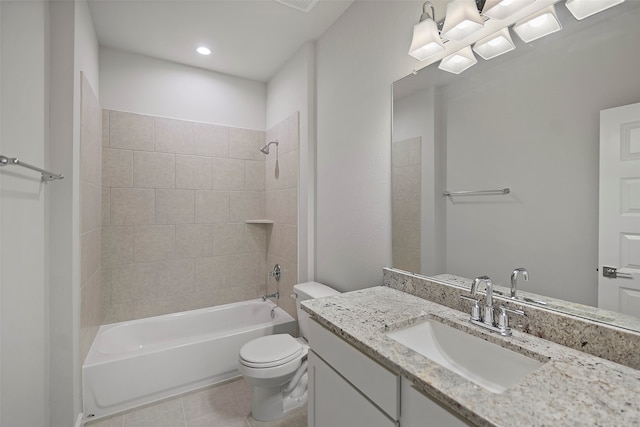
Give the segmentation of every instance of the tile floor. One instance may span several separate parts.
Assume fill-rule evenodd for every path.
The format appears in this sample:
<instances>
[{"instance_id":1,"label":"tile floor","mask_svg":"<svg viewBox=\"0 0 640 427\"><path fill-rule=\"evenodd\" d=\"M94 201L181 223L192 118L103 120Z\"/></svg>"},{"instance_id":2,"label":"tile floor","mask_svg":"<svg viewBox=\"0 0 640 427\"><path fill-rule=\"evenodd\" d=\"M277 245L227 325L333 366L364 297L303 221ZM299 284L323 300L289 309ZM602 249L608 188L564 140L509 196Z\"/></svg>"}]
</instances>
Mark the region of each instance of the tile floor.
<instances>
[{"instance_id":1,"label":"tile floor","mask_svg":"<svg viewBox=\"0 0 640 427\"><path fill-rule=\"evenodd\" d=\"M258 422L251 415L251 388L245 379L241 378L231 382L202 389L138 408L113 416L84 424L88 427L307 427L307 413L306 406L297 410L278 420L270 422Z\"/></svg>"}]
</instances>

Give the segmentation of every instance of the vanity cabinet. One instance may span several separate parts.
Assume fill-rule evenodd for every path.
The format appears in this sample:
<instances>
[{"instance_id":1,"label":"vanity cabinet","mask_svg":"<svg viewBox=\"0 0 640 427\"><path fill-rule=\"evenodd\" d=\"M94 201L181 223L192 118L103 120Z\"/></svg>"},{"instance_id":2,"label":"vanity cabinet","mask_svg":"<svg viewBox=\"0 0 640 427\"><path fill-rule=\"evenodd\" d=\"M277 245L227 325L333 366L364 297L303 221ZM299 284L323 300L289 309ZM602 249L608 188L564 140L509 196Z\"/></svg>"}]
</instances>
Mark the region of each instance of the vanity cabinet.
<instances>
[{"instance_id":1,"label":"vanity cabinet","mask_svg":"<svg viewBox=\"0 0 640 427\"><path fill-rule=\"evenodd\" d=\"M308 427L457 427L467 427L471 425L414 388L409 381L384 367L316 322L311 321L308 327L307 337L311 348L308 357L309 386L308 413Z\"/></svg>"},{"instance_id":2,"label":"vanity cabinet","mask_svg":"<svg viewBox=\"0 0 640 427\"><path fill-rule=\"evenodd\" d=\"M472 425L451 412L413 387L410 381L403 377L401 380L401 408L400 427L468 427Z\"/></svg>"},{"instance_id":3,"label":"vanity cabinet","mask_svg":"<svg viewBox=\"0 0 640 427\"><path fill-rule=\"evenodd\" d=\"M399 425L400 405L400 377L382 366L314 321L310 321L307 336L311 349L308 356L309 374L308 427L335 427L339 426L360 427L393 427Z\"/></svg>"}]
</instances>

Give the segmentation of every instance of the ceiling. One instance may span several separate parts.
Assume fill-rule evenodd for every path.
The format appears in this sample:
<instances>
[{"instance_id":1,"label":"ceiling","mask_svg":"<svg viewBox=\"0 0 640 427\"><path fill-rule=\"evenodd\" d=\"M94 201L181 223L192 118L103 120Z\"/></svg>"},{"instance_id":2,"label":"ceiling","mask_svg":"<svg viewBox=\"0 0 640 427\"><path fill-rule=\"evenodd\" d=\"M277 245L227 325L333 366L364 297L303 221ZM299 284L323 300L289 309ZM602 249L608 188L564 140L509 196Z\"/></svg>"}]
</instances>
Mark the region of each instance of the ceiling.
<instances>
[{"instance_id":1,"label":"ceiling","mask_svg":"<svg viewBox=\"0 0 640 427\"><path fill-rule=\"evenodd\" d=\"M315 40L345 12L354 0L321 0L307 13L271 0L89 0L89 6L100 45L106 47L144 55L254 80L266 82L306 41ZM201 56L194 50L201 45L205 45L213 51L209 56Z\"/></svg>"}]
</instances>

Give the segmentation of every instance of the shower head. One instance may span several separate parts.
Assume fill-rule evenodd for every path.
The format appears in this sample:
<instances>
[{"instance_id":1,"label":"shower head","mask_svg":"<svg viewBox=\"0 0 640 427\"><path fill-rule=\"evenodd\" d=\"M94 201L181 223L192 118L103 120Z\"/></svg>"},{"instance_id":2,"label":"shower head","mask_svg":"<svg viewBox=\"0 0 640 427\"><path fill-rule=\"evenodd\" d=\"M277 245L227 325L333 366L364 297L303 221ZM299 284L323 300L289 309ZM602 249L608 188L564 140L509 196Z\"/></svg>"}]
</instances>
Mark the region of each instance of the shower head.
<instances>
[{"instance_id":1,"label":"shower head","mask_svg":"<svg viewBox=\"0 0 640 427\"><path fill-rule=\"evenodd\" d=\"M275 144L277 147L279 143L276 139L275 141L272 141L260 148L260 151L266 155L270 154L269 153L269 147L271 144Z\"/></svg>"}]
</instances>

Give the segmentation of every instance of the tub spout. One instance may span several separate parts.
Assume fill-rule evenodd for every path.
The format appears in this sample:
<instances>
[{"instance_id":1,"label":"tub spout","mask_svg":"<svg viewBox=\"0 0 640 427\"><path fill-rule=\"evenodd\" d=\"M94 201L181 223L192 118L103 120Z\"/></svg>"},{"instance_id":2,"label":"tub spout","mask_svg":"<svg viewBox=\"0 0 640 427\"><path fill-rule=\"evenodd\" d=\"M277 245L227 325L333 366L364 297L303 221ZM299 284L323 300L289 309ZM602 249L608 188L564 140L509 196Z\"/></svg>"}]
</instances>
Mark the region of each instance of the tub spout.
<instances>
[{"instance_id":1,"label":"tub spout","mask_svg":"<svg viewBox=\"0 0 640 427\"><path fill-rule=\"evenodd\" d=\"M279 292L276 292L272 294L265 294L262 298L263 301L265 301L269 298L275 298L277 301L279 298Z\"/></svg>"}]
</instances>

